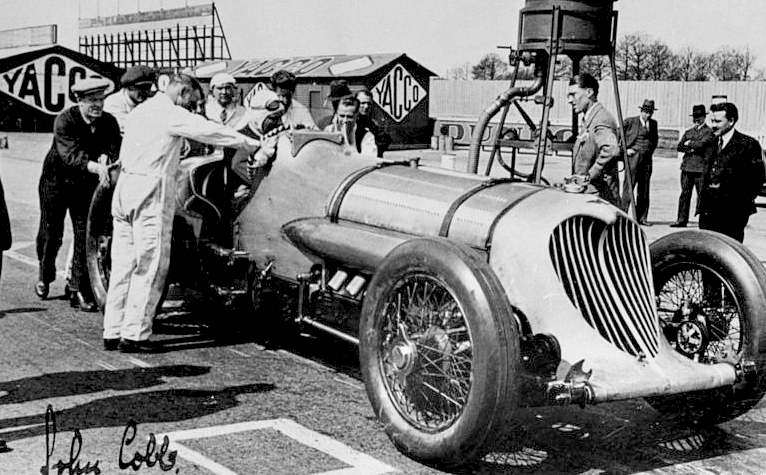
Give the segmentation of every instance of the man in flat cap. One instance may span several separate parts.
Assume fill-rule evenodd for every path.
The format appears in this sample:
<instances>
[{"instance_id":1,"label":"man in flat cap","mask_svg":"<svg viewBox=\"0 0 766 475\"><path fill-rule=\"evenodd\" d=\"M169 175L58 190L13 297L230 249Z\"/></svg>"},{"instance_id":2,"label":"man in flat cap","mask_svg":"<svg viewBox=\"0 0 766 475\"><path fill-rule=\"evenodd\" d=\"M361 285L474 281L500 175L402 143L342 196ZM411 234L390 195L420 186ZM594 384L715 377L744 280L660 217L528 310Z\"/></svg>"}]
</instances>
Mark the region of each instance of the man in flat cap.
<instances>
[{"instance_id":1,"label":"man in flat cap","mask_svg":"<svg viewBox=\"0 0 766 475\"><path fill-rule=\"evenodd\" d=\"M211 78L210 85L210 95L205 107L205 112L208 118L213 121L231 127L236 130L239 130L245 126L247 122L246 114L247 109L239 103L237 95L236 81L234 77L226 72L216 74Z\"/></svg>"},{"instance_id":2,"label":"man in flat cap","mask_svg":"<svg viewBox=\"0 0 766 475\"><path fill-rule=\"evenodd\" d=\"M265 165L274 152L274 145L239 134L229 127L215 123L194 112L203 101L204 93L198 81L190 75L179 74L171 77L165 90L141 104L127 117L123 145L120 153L121 173L114 192L111 209L113 219L112 262L104 316L104 349L126 352L151 352L156 348L149 340L156 308L164 287L168 269L173 219L175 214L177 177L182 145L186 138L216 146L240 148L254 154L252 167Z\"/></svg>"},{"instance_id":3,"label":"man in flat cap","mask_svg":"<svg viewBox=\"0 0 766 475\"><path fill-rule=\"evenodd\" d=\"M102 78L86 78L77 81L71 89L77 100L77 104L61 113L55 120L52 145L44 160L39 185L39 193L41 214L37 239L37 254L39 262L39 279L35 286L35 293L42 299L47 298L50 284L56 277L55 260L62 241L65 214L69 212L74 234L74 251L70 284L72 306L84 311L95 311L96 307L90 286L86 261L85 249L87 216L92 195L98 183L109 181L107 162L117 160L121 141L120 128L114 116L103 111L105 92L111 83Z\"/></svg>"},{"instance_id":4,"label":"man in flat cap","mask_svg":"<svg viewBox=\"0 0 766 475\"><path fill-rule=\"evenodd\" d=\"M652 117L655 110L655 101L646 99L640 107L640 115L626 118L624 125L626 148L625 170L631 180L624 180L622 197L623 203L623 209L627 210L635 189L637 193L635 202L637 219L640 224L646 226L651 224L647 221L650 202L650 181L652 173L653 154L658 144L658 124Z\"/></svg>"},{"instance_id":5,"label":"man in flat cap","mask_svg":"<svg viewBox=\"0 0 766 475\"><path fill-rule=\"evenodd\" d=\"M125 118L137 105L143 102L150 97L156 92L156 87L157 73L151 68L144 65L139 65L127 69L120 79L121 90L109 95L104 102L104 111L113 115L117 120L122 131L124 127Z\"/></svg>"},{"instance_id":6,"label":"man in flat cap","mask_svg":"<svg viewBox=\"0 0 766 475\"><path fill-rule=\"evenodd\" d=\"M691 117L694 125L683 134L677 146L677 150L684 153L681 165L681 193L679 198L677 220L669 227L686 227L689 219L689 209L693 187L697 193L697 213L699 209L699 198L703 182L704 174L708 165L711 161L716 149L716 140L712 129L705 124L706 115L706 109L704 105L693 105Z\"/></svg>"}]
</instances>

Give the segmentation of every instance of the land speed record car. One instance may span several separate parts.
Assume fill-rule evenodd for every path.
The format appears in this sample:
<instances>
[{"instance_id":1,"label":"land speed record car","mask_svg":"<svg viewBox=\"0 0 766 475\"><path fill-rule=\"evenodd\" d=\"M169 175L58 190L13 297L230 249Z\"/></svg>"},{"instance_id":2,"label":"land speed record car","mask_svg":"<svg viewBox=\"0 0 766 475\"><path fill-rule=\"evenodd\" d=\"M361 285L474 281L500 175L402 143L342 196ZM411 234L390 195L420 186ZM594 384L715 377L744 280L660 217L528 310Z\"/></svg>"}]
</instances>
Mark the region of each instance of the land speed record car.
<instances>
[{"instance_id":1,"label":"land speed record car","mask_svg":"<svg viewBox=\"0 0 766 475\"><path fill-rule=\"evenodd\" d=\"M465 464L492 449L493 442L520 433L514 418L521 407L549 405L584 405L643 397L656 409L694 423L717 423L744 413L761 399L766 389L766 273L756 257L742 245L720 234L689 229L663 237L650 245L635 220L592 194L568 193L562 189L423 166L416 160L388 161L349 153L334 134L296 131L282 137L276 159L258 172L245 199L231 199L231 179L220 155L190 158L182 162L171 266L184 270L172 274L186 284L206 289L226 303L245 299L251 308L247 318L255 326L271 327L284 314L284 330L299 323L359 344L361 369L370 403L395 447L416 460L443 466ZM88 256L94 289L102 304L109 265L109 189L100 188L94 197L89 221Z\"/></svg>"}]
</instances>

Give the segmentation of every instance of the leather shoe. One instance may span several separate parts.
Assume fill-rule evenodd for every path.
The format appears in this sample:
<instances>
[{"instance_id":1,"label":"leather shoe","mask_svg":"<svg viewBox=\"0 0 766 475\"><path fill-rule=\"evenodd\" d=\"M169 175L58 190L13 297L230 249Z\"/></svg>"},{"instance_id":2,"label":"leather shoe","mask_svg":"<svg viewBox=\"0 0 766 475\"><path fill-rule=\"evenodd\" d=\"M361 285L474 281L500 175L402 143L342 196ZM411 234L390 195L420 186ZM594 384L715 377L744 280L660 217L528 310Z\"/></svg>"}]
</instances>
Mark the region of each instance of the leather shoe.
<instances>
[{"instance_id":1,"label":"leather shoe","mask_svg":"<svg viewBox=\"0 0 766 475\"><path fill-rule=\"evenodd\" d=\"M119 348L120 338L113 338L109 339L104 337L103 341L103 345L105 350L108 351L115 351Z\"/></svg>"},{"instance_id":2,"label":"leather shoe","mask_svg":"<svg viewBox=\"0 0 766 475\"><path fill-rule=\"evenodd\" d=\"M39 298L44 300L48 297L49 291L49 284L41 281L38 281L35 285L35 293Z\"/></svg>"},{"instance_id":3,"label":"leather shoe","mask_svg":"<svg viewBox=\"0 0 766 475\"><path fill-rule=\"evenodd\" d=\"M686 222L682 222L678 221L671 224L670 223L670 227L675 228L683 228L687 226L687 224Z\"/></svg>"},{"instance_id":4,"label":"leather shoe","mask_svg":"<svg viewBox=\"0 0 766 475\"><path fill-rule=\"evenodd\" d=\"M74 308L78 308L84 312L94 312L98 310L96 303L91 300L87 299L80 291L72 291L70 299L70 305Z\"/></svg>"},{"instance_id":5,"label":"leather shoe","mask_svg":"<svg viewBox=\"0 0 766 475\"><path fill-rule=\"evenodd\" d=\"M154 353L159 350L158 346L153 342L148 340L144 340L138 341L126 339L122 339L119 343L118 348L120 352L125 353Z\"/></svg>"}]
</instances>

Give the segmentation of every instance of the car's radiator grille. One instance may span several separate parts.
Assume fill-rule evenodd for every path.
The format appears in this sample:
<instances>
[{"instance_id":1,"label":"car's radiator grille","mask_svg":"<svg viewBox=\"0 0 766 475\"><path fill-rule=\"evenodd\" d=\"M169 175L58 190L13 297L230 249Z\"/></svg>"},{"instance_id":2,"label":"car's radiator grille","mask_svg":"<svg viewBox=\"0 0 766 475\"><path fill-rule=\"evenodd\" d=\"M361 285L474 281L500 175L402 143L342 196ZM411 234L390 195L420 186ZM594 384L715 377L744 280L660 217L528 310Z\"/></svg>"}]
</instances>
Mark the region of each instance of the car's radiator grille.
<instances>
[{"instance_id":1,"label":"car's radiator grille","mask_svg":"<svg viewBox=\"0 0 766 475\"><path fill-rule=\"evenodd\" d=\"M654 296L650 258L645 238L637 224L625 218L619 218L612 226L591 217L577 216L562 222L554 231L550 241L551 258L559 278L569 298L588 323L607 340L630 355L652 357L657 355L659 344L659 326Z\"/></svg>"}]
</instances>

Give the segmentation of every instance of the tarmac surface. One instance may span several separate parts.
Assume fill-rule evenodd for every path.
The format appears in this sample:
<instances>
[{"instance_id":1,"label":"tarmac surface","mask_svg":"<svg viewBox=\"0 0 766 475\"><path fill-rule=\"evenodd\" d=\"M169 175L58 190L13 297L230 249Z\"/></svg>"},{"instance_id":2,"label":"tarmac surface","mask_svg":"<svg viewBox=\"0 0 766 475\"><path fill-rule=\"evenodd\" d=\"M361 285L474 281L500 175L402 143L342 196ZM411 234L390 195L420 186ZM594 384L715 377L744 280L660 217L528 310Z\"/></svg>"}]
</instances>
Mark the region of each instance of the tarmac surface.
<instances>
[{"instance_id":1,"label":"tarmac surface","mask_svg":"<svg viewBox=\"0 0 766 475\"><path fill-rule=\"evenodd\" d=\"M412 461L398 452L384 434L369 405L360 375L356 347L325 336L306 332L277 346L263 338L255 317L225 313L190 295L173 292L154 328L169 351L150 355L129 355L101 350L101 314L85 314L71 309L61 297L64 283L59 279L52 285L52 298L41 302L31 291L36 278L35 238L38 218L37 187L41 161L50 144L51 134L8 134L10 149L0 150L0 171L12 220L14 246L4 257L0 297L0 439L6 439L8 449L0 454L0 474L40 473L45 466L53 473L309 474L314 473L445 473ZM640 399L580 408L535 408L519 411L519 422L524 432L476 465L466 469L466 473L582 474L623 473L685 474L690 473L766 474L766 402L731 422L705 429L689 429L682 421L668 420ZM650 225L644 229L650 241L673 231L679 185L679 160L657 158L654 163ZM752 217L744 242L762 261L766 261L766 211ZM569 156L549 156L544 174L552 183L569 174ZM443 153L427 150L391 153L393 158L420 156L424 163L441 165ZM62 270L71 232L68 227L57 267ZM530 170L533 156L521 155L518 163L523 171ZM455 167L464 167L466 150L456 152ZM168 436L170 447L163 451L163 434ZM502 168L494 167L492 175L503 176ZM55 422L45 413L52 407Z\"/></svg>"}]
</instances>

